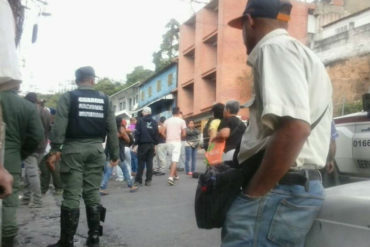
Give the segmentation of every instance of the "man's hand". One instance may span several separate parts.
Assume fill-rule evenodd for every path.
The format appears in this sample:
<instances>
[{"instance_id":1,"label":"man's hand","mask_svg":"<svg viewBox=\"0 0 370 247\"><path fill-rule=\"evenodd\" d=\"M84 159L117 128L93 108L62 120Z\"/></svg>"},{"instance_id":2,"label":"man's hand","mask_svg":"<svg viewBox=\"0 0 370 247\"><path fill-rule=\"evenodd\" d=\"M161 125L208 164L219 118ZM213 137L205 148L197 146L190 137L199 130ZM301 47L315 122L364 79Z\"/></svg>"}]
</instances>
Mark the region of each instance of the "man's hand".
<instances>
[{"instance_id":1,"label":"man's hand","mask_svg":"<svg viewBox=\"0 0 370 247\"><path fill-rule=\"evenodd\" d=\"M133 153L137 153L138 149L138 145L136 145L132 146L132 149L131 149Z\"/></svg>"},{"instance_id":2,"label":"man's hand","mask_svg":"<svg viewBox=\"0 0 370 247\"><path fill-rule=\"evenodd\" d=\"M326 165L326 170L328 173L329 174L333 172L334 172L335 167L335 163L332 159L332 161L328 161Z\"/></svg>"},{"instance_id":3,"label":"man's hand","mask_svg":"<svg viewBox=\"0 0 370 247\"><path fill-rule=\"evenodd\" d=\"M111 167L114 167L118 165L119 160L113 161L112 159L110 162Z\"/></svg>"},{"instance_id":4,"label":"man's hand","mask_svg":"<svg viewBox=\"0 0 370 247\"><path fill-rule=\"evenodd\" d=\"M13 177L12 176L1 164L0 173L0 199L3 199L10 195L12 192Z\"/></svg>"},{"instance_id":5,"label":"man's hand","mask_svg":"<svg viewBox=\"0 0 370 247\"><path fill-rule=\"evenodd\" d=\"M273 134L267 147L265 153L262 163L251 180L247 188L244 192L251 197L260 197L266 195L270 190L274 188L279 181L288 171L294 163L310 133L310 125L304 121L287 117L283 117Z\"/></svg>"},{"instance_id":6,"label":"man's hand","mask_svg":"<svg viewBox=\"0 0 370 247\"><path fill-rule=\"evenodd\" d=\"M59 161L61 156L61 152L57 152L50 154L46 161L46 163L50 171L55 171L56 167L55 167L57 162Z\"/></svg>"}]
</instances>

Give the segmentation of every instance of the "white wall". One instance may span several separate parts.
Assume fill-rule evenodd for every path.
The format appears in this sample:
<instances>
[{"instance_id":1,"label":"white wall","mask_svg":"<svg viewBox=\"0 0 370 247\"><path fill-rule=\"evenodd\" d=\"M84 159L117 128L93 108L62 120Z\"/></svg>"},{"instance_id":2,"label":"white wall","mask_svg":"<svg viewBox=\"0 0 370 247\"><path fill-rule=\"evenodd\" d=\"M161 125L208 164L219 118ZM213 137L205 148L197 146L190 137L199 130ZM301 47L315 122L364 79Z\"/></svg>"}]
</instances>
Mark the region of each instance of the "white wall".
<instances>
[{"instance_id":1,"label":"white wall","mask_svg":"<svg viewBox=\"0 0 370 247\"><path fill-rule=\"evenodd\" d=\"M322 31L315 37L315 40L319 40L331 37L339 33L350 29L350 23L353 23L354 27L356 28L367 24L370 23L370 10L368 10L358 15L353 16L349 18L344 19L338 22L328 26L324 27Z\"/></svg>"},{"instance_id":2,"label":"white wall","mask_svg":"<svg viewBox=\"0 0 370 247\"><path fill-rule=\"evenodd\" d=\"M366 31L361 30L361 33L355 30L365 25L370 25L370 10L365 11L365 12L337 22L324 28L320 33L316 34L314 38L314 42L322 41L322 43L315 43L310 46L315 48L314 49L316 53L326 65L327 64L342 59L347 59L351 57L358 56L370 53L370 47L369 43L370 37L370 30ZM335 36L346 32L348 33L348 37ZM334 38L326 41L324 40L330 38ZM323 43L325 46L324 48Z\"/></svg>"}]
</instances>

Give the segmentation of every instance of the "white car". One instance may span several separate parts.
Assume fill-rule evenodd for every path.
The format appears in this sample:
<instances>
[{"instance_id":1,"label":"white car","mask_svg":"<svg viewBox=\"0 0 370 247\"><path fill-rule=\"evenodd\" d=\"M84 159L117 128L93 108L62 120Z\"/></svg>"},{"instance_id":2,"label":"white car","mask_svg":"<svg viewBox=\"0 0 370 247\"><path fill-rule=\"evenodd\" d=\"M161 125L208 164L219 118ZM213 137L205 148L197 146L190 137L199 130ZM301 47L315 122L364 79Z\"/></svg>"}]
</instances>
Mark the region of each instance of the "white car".
<instances>
[{"instance_id":1,"label":"white car","mask_svg":"<svg viewBox=\"0 0 370 247\"><path fill-rule=\"evenodd\" d=\"M370 247L370 179L370 139L370 94L364 95L364 111L335 118L335 123L339 136L336 141L336 147L337 147L335 159L339 177L339 181L342 185L337 186L326 189L326 199L317 219L316 219L306 240L306 247ZM360 182L353 181L368 180Z\"/></svg>"},{"instance_id":2,"label":"white car","mask_svg":"<svg viewBox=\"0 0 370 247\"><path fill-rule=\"evenodd\" d=\"M360 112L336 118L335 121L336 128L339 135L336 141L336 145L337 149L335 158L340 182L341 184L370 178L370 116L368 112Z\"/></svg>"}]
</instances>

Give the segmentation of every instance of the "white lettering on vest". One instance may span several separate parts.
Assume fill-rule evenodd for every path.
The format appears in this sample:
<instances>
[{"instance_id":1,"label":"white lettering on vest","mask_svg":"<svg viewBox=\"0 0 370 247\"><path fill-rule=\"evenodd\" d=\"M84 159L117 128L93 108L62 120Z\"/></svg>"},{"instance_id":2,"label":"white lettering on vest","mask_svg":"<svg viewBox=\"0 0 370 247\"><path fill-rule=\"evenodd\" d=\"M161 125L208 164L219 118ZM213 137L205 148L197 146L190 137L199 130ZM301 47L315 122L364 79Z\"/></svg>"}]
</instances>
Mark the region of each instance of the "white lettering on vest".
<instances>
[{"instance_id":1,"label":"white lettering on vest","mask_svg":"<svg viewBox=\"0 0 370 247\"><path fill-rule=\"evenodd\" d=\"M78 101L84 103L89 103L104 104L104 99L98 98L90 98L84 97L80 97L79 96Z\"/></svg>"},{"instance_id":2,"label":"white lettering on vest","mask_svg":"<svg viewBox=\"0 0 370 247\"><path fill-rule=\"evenodd\" d=\"M104 113L93 112L83 111L79 111L79 117L85 117L100 118L104 118Z\"/></svg>"},{"instance_id":3,"label":"white lettering on vest","mask_svg":"<svg viewBox=\"0 0 370 247\"><path fill-rule=\"evenodd\" d=\"M88 104L80 103L78 107L80 109L92 110L103 111L104 109L103 110L103 105Z\"/></svg>"}]
</instances>

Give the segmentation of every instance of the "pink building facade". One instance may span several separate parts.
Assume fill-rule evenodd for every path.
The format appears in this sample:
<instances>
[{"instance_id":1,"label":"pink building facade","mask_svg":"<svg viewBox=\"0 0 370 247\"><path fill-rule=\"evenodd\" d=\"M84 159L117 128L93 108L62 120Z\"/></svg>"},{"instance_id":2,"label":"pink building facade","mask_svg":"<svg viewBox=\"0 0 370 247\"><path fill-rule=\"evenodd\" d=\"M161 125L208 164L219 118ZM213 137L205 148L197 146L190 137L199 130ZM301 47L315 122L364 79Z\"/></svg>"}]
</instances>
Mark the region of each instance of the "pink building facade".
<instances>
[{"instance_id":1,"label":"pink building facade","mask_svg":"<svg viewBox=\"0 0 370 247\"><path fill-rule=\"evenodd\" d=\"M213 0L180 27L180 33L179 60L178 75L178 105L186 119L203 120L209 118L212 105L219 102L224 103L231 99L237 100L242 103L246 102L251 96L252 92L252 76L251 69L246 65L247 57L245 48L243 42L241 31L230 27L227 24L230 20L241 15L248 0ZM308 17L310 5L300 2L294 2L289 29L289 33L303 42L306 42ZM240 111L241 118L248 118L249 114L247 109Z\"/></svg>"}]
</instances>

